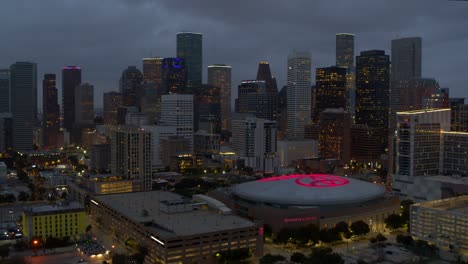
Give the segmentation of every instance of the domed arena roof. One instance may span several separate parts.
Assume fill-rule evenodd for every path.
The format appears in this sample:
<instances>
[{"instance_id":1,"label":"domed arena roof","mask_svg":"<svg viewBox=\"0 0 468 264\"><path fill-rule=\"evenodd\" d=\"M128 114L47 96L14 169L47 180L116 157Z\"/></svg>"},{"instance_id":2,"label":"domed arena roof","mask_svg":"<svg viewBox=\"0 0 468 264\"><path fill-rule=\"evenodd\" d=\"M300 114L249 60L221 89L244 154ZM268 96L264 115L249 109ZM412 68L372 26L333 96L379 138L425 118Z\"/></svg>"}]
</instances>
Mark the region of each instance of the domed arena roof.
<instances>
[{"instance_id":1,"label":"domed arena roof","mask_svg":"<svg viewBox=\"0 0 468 264\"><path fill-rule=\"evenodd\" d=\"M352 204L372 200L383 196L385 191L384 187L379 185L351 178L324 174L293 174L266 178L255 181L240 184L233 187L233 193L239 197L247 200L278 204L282 204L308 206L324 206L346 204Z\"/></svg>"}]
</instances>

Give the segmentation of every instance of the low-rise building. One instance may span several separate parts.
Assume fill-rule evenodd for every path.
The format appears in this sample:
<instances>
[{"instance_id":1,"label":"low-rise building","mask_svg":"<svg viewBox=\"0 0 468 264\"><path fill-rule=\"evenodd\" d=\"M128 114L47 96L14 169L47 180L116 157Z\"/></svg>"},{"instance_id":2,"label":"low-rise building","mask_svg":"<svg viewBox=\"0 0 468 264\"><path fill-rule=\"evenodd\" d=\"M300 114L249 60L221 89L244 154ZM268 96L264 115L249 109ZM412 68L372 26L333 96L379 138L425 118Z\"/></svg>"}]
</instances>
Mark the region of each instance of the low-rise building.
<instances>
[{"instance_id":1,"label":"low-rise building","mask_svg":"<svg viewBox=\"0 0 468 264\"><path fill-rule=\"evenodd\" d=\"M219 201L204 195L194 195L191 199L183 197L174 193L161 191L144 192L98 196L92 198L90 203L91 215L98 224L110 229L117 239L124 241L131 239L135 240L138 244L147 247L149 252L145 259L149 263L216 263L216 254L223 251L245 248L251 249L256 256L261 256L263 247L263 230L262 225L231 214L231 210Z\"/></svg>"},{"instance_id":2,"label":"low-rise building","mask_svg":"<svg viewBox=\"0 0 468 264\"><path fill-rule=\"evenodd\" d=\"M434 243L440 248L454 250L463 255L468 255L468 195L457 197L416 204L412 205L410 211L410 228L412 237Z\"/></svg>"},{"instance_id":3,"label":"low-rise building","mask_svg":"<svg viewBox=\"0 0 468 264\"><path fill-rule=\"evenodd\" d=\"M40 239L45 242L48 237L61 238L68 237L72 240L78 240L83 239L86 233L86 228L87 224L85 211L83 206L76 202L62 202L64 203L53 205L46 205L32 206L24 210L22 216L22 225L24 238L31 242L34 239Z\"/></svg>"}]
</instances>

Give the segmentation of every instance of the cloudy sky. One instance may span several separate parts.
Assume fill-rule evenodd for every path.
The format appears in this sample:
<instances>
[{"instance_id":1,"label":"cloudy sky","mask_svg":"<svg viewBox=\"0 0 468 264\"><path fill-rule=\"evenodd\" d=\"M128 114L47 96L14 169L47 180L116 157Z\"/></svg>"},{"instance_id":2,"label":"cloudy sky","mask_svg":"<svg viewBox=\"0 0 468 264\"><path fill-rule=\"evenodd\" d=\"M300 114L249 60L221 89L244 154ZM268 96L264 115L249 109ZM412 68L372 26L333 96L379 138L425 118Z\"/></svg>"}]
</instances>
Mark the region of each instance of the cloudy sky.
<instances>
[{"instance_id":1,"label":"cloudy sky","mask_svg":"<svg viewBox=\"0 0 468 264\"><path fill-rule=\"evenodd\" d=\"M310 51L312 55L313 68L333 65L335 61L335 32L350 32L356 35L356 55L362 50L383 49L389 52L391 39L400 37L419 36L423 37L423 76L437 79L442 87L450 87L451 97L468 97L468 1L426 0L205 0L3 0L0 6L0 67L6 67L14 62L23 60L37 62L41 81L44 73L57 73L60 88L60 68L66 65L80 65L83 69L83 80L95 85L96 107L102 106L102 92L118 90L118 80L123 69L130 65L141 67L141 57L153 56L174 57L176 33L180 31L202 32L204 45L204 80L206 80L206 66L215 63L225 63L233 66L233 91L241 79L255 78L258 61L268 60L280 87L286 82L286 56L293 49Z\"/></svg>"}]
</instances>

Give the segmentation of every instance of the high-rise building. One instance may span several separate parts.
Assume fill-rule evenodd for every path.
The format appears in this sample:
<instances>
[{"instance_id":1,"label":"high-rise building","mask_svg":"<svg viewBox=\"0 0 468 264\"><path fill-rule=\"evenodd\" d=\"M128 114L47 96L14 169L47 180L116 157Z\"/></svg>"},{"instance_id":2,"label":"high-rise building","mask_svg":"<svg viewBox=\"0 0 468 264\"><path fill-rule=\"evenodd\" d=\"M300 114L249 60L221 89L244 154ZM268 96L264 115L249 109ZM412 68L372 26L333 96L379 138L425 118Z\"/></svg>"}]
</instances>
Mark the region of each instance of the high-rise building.
<instances>
[{"instance_id":1,"label":"high-rise building","mask_svg":"<svg viewBox=\"0 0 468 264\"><path fill-rule=\"evenodd\" d=\"M79 85L75 88L75 124L93 124L94 116L94 86L87 83Z\"/></svg>"},{"instance_id":2,"label":"high-rise building","mask_svg":"<svg viewBox=\"0 0 468 264\"><path fill-rule=\"evenodd\" d=\"M141 182L144 187L144 190L151 190L152 178L153 151L152 136L152 132L144 129L130 126L123 126L113 130L111 140L111 171L112 173L123 177L128 180L133 180Z\"/></svg>"},{"instance_id":3,"label":"high-rise building","mask_svg":"<svg viewBox=\"0 0 468 264\"><path fill-rule=\"evenodd\" d=\"M117 125L118 123L118 108L123 106L123 94L113 91L114 92L110 92L104 93L103 98L104 123L107 124L113 125Z\"/></svg>"},{"instance_id":4,"label":"high-rise building","mask_svg":"<svg viewBox=\"0 0 468 264\"><path fill-rule=\"evenodd\" d=\"M208 66L208 84L211 86L218 87L220 88L221 102L221 130L230 130L231 122L231 88L232 90L231 81L231 66L223 64L216 64Z\"/></svg>"},{"instance_id":5,"label":"high-rise building","mask_svg":"<svg viewBox=\"0 0 468 264\"><path fill-rule=\"evenodd\" d=\"M287 87L286 85L282 87L282 88L278 94L278 111L277 115L278 125L278 138L283 140L286 136L287 128Z\"/></svg>"},{"instance_id":6,"label":"high-rise building","mask_svg":"<svg viewBox=\"0 0 468 264\"><path fill-rule=\"evenodd\" d=\"M336 66L339 67L348 68L352 69L354 66L354 34L344 33L339 33L337 34L336 35Z\"/></svg>"},{"instance_id":7,"label":"high-rise building","mask_svg":"<svg viewBox=\"0 0 468 264\"><path fill-rule=\"evenodd\" d=\"M267 88L266 81L262 80L244 80L238 87L238 98L236 101L236 113L246 113L251 114L257 118L266 119L272 121L277 121L277 115L278 105L277 98L278 92L270 92Z\"/></svg>"},{"instance_id":8,"label":"high-rise building","mask_svg":"<svg viewBox=\"0 0 468 264\"><path fill-rule=\"evenodd\" d=\"M162 62L163 58L159 57L152 57L150 58L143 58L143 78L144 82L149 83L154 83L160 85L162 82Z\"/></svg>"},{"instance_id":9,"label":"high-rise building","mask_svg":"<svg viewBox=\"0 0 468 264\"><path fill-rule=\"evenodd\" d=\"M10 104L11 97L10 90L10 76L9 69L0 69L0 113L8 113L11 111Z\"/></svg>"},{"instance_id":10,"label":"high-rise building","mask_svg":"<svg viewBox=\"0 0 468 264\"><path fill-rule=\"evenodd\" d=\"M58 141L60 130L60 110L58 102L58 91L56 85L56 74L45 74L43 81L43 142L44 146L51 147L57 147L59 142Z\"/></svg>"},{"instance_id":11,"label":"high-rise building","mask_svg":"<svg viewBox=\"0 0 468 264\"><path fill-rule=\"evenodd\" d=\"M468 176L468 132L449 131L442 131L443 153L443 175L451 175Z\"/></svg>"},{"instance_id":12,"label":"high-rise building","mask_svg":"<svg viewBox=\"0 0 468 264\"><path fill-rule=\"evenodd\" d=\"M421 78L422 58L422 38L418 37L412 37L406 38L396 39L392 40L391 47L391 54L392 66L391 81L397 81L406 80L416 78Z\"/></svg>"},{"instance_id":13,"label":"high-rise building","mask_svg":"<svg viewBox=\"0 0 468 264\"><path fill-rule=\"evenodd\" d=\"M356 64L356 101L355 122L358 124L365 124L371 127L384 128L388 128L389 108L389 88L390 62L389 57L384 51L376 50L372 50L370 51L364 51L357 57Z\"/></svg>"},{"instance_id":14,"label":"high-rise building","mask_svg":"<svg viewBox=\"0 0 468 264\"><path fill-rule=\"evenodd\" d=\"M33 132L37 117L37 66L35 63L27 62L16 62L10 66L11 107L11 111L13 120L12 130L14 135L13 140L13 149L17 151L27 151L33 149Z\"/></svg>"},{"instance_id":15,"label":"high-rise building","mask_svg":"<svg viewBox=\"0 0 468 264\"><path fill-rule=\"evenodd\" d=\"M382 154L384 154L383 145L387 140L387 135L383 133L387 130L381 128L377 128L369 127L365 125L356 124L351 127L351 160L355 161L361 164L365 164L370 167L377 167L383 162Z\"/></svg>"},{"instance_id":16,"label":"high-rise building","mask_svg":"<svg viewBox=\"0 0 468 264\"><path fill-rule=\"evenodd\" d=\"M350 159L350 150L351 128L352 120L350 114L342 109L327 109L320 114L319 129L319 141L318 139L319 147L319 157L327 159L337 159L343 164L347 164Z\"/></svg>"},{"instance_id":17,"label":"high-rise building","mask_svg":"<svg viewBox=\"0 0 468 264\"><path fill-rule=\"evenodd\" d=\"M134 106L139 107L140 103L140 98L142 98L143 86L142 88L143 79L143 75L139 69L135 66L128 66L122 73L119 83L119 92L123 94L123 106Z\"/></svg>"},{"instance_id":18,"label":"high-rise building","mask_svg":"<svg viewBox=\"0 0 468 264\"><path fill-rule=\"evenodd\" d=\"M196 87L202 84L202 33L186 32L178 32L177 35L177 57L184 59L186 64L187 70L187 87Z\"/></svg>"},{"instance_id":19,"label":"high-rise building","mask_svg":"<svg viewBox=\"0 0 468 264\"><path fill-rule=\"evenodd\" d=\"M162 62L162 84L163 88L162 90L162 94L173 93L190 93L191 91L187 87L187 70L185 60L180 58L164 58Z\"/></svg>"},{"instance_id":20,"label":"high-rise building","mask_svg":"<svg viewBox=\"0 0 468 264\"><path fill-rule=\"evenodd\" d=\"M347 70L346 68L331 66L333 67L319 68L316 69L316 106L315 110L317 116L326 109L330 108L337 109L339 108L346 109L346 78Z\"/></svg>"},{"instance_id":21,"label":"high-rise building","mask_svg":"<svg viewBox=\"0 0 468 264\"><path fill-rule=\"evenodd\" d=\"M68 132L72 131L75 120L75 104L74 106L75 100L75 89L81 82L81 68L76 66L67 66L62 69L62 99L63 121L63 126Z\"/></svg>"},{"instance_id":22,"label":"high-rise building","mask_svg":"<svg viewBox=\"0 0 468 264\"><path fill-rule=\"evenodd\" d=\"M451 130L454 131L464 132L468 132L468 104L465 104L465 98L451 98L450 100L451 116Z\"/></svg>"},{"instance_id":23,"label":"high-rise building","mask_svg":"<svg viewBox=\"0 0 468 264\"><path fill-rule=\"evenodd\" d=\"M293 51L288 57L287 86L287 120L288 124L287 133L287 139L300 140L304 139L304 132L305 126L311 122L311 57L310 53Z\"/></svg>"},{"instance_id":24,"label":"high-rise building","mask_svg":"<svg viewBox=\"0 0 468 264\"><path fill-rule=\"evenodd\" d=\"M278 172L277 134L277 125L275 121L266 120L253 117L244 117L246 118L234 119L232 122L232 130L233 134L232 141L232 146L239 158L244 161L244 166L253 168L255 171L270 172Z\"/></svg>"},{"instance_id":25,"label":"high-rise building","mask_svg":"<svg viewBox=\"0 0 468 264\"><path fill-rule=\"evenodd\" d=\"M0 113L0 153L2 153L8 151L12 148L13 144L12 117L11 113Z\"/></svg>"},{"instance_id":26,"label":"high-rise building","mask_svg":"<svg viewBox=\"0 0 468 264\"><path fill-rule=\"evenodd\" d=\"M209 133L217 134L221 134L221 103L220 88L218 87L207 85L203 85L199 88L194 88L194 131L203 130Z\"/></svg>"},{"instance_id":27,"label":"high-rise building","mask_svg":"<svg viewBox=\"0 0 468 264\"><path fill-rule=\"evenodd\" d=\"M266 92L269 93L278 93L277 83L275 78L272 76L269 63L265 61L263 61L259 63L258 71L257 72L257 76L256 80L264 80L265 82L266 87Z\"/></svg>"},{"instance_id":28,"label":"high-rise building","mask_svg":"<svg viewBox=\"0 0 468 264\"><path fill-rule=\"evenodd\" d=\"M161 123L165 125L170 126L176 127L177 132L176 135L181 136L190 141L190 149L193 149L194 118L194 96L190 94L168 94L162 96L161 101Z\"/></svg>"}]
</instances>

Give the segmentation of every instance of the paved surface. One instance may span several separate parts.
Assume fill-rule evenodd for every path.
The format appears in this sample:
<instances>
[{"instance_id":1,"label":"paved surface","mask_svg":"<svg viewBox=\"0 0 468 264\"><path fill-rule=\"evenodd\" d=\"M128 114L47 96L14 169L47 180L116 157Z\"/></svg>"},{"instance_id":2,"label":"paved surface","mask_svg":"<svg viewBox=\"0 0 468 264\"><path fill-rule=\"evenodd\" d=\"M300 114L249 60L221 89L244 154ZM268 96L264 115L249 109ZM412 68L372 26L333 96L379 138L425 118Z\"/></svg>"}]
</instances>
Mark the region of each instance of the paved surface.
<instances>
[{"instance_id":1,"label":"paved surface","mask_svg":"<svg viewBox=\"0 0 468 264\"><path fill-rule=\"evenodd\" d=\"M39 256L27 257L27 262L28 260L30 264L73 264L78 263L80 256L75 252L71 253L66 253L51 255L45 255ZM102 264L102 259L97 259L95 260L88 260L82 263Z\"/></svg>"}]
</instances>

